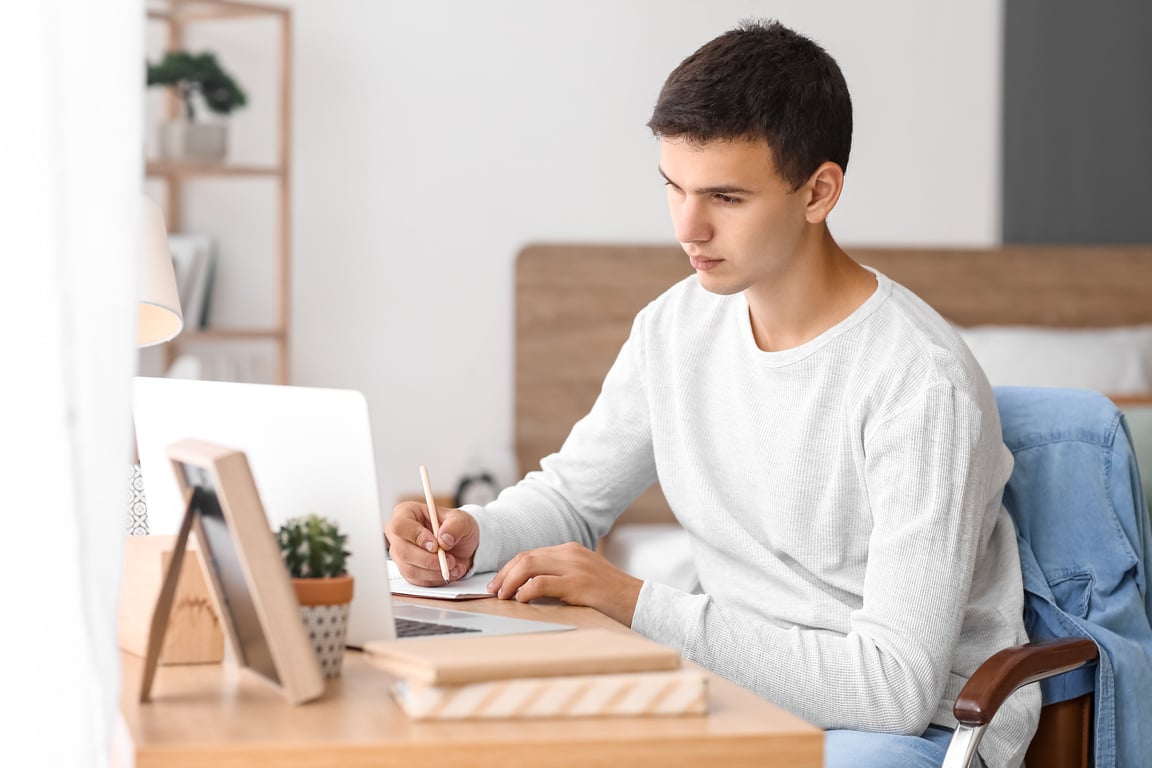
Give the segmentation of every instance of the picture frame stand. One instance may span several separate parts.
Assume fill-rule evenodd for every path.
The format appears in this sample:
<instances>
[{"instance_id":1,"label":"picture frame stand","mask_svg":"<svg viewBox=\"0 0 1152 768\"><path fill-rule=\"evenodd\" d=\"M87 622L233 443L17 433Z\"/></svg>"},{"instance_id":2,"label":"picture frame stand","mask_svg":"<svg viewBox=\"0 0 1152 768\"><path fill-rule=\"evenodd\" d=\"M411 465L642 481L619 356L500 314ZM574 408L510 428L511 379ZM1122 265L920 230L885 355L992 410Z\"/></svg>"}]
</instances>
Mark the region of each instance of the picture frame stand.
<instances>
[{"instance_id":1,"label":"picture frame stand","mask_svg":"<svg viewBox=\"0 0 1152 768\"><path fill-rule=\"evenodd\" d=\"M195 533L207 572L208 587L217 606L225 634L238 665L273 685L294 705L317 698L324 693L325 681L302 619L288 573L263 508L244 452L191 438L168 446L168 454L185 503L185 511L156 601L150 625L139 698L141 702L149 701L190 534Z\"/></svg>"}]
</instances>

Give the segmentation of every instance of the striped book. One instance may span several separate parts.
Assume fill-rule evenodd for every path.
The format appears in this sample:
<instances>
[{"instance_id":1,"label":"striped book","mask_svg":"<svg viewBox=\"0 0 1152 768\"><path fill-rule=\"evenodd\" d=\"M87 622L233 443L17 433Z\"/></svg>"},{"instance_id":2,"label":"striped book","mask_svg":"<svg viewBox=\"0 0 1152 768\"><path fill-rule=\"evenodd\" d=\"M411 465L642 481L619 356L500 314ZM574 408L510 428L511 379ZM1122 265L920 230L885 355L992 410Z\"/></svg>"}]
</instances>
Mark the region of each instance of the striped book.
<instances>
[{"instance_id":1,"label":"striped book","mask_svg":"<svg viewBox=\"0 0 1152 768\"><path fill-rule=\"evenodd\" d=\"M403 710L413 719L426 720L562 718L706 714L708 706L707 674L697 669L684 668L673 671L506 679L455 686L434 686L395 677L392 693Z\"/></svg>"}]
</instances>

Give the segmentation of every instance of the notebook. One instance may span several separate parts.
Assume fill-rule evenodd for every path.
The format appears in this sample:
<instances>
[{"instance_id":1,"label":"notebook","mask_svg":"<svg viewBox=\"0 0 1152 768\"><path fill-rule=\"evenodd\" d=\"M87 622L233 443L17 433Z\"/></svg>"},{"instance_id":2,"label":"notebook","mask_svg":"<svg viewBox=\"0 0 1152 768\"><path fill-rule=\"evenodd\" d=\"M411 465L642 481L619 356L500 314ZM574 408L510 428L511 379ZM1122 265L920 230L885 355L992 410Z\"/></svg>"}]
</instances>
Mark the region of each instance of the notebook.
<instances>
[{"instance_id":1,"label":"notebook","mask_svg":"<svg viewBox=\"0 0 1152 768\"><path fill-rule=\"evenodd\" d=\"M273 530L288 518L314 512L334 519L348 536L348 570L355 580L355 593L350 611L347 644L359 648L373 640L389 640L405 634L416 624L417 633L513 634L571 629L568 625L477 614L447 608L393 604L383 529L392 509L381 510L369 416L365 396L354 390L139 377L134 381L133 410L150 534L175 534L184 511L165 447L184 438L196 438L245 451L266 513ZM420 462L413 460L414 474Z\"/></svg>"}]
</instances>

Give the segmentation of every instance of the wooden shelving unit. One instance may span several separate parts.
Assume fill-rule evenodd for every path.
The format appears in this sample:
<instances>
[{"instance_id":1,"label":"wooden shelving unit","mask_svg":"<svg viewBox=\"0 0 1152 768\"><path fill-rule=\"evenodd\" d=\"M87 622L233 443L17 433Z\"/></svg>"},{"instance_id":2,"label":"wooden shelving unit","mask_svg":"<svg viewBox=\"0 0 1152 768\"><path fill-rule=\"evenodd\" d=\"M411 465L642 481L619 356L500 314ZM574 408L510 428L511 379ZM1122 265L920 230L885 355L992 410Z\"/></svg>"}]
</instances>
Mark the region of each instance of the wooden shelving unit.
<instances>
[{"instance_id":1,"label":"wooden shelving unit","mask_svg":"<svg viewBox=\"0 0 1152 768\"><path fill-rule=\"evenodd\" d=\"M275 163L267 166L225 163L218 165L187 164L162 160L147 160L146 175L165 185L165 216L169 232L182 232L183 188L185 182L199 179L266 178L276 183L276 243L271 246L274 253L274 320L271 328L212 327L201 329L187 329L164 349L169 363L174 359L183 344L191 342L271 341L275 346L275 382L285 384L290 380L291 203L292 9L233 0L148 0L147 17L166 26L166 50L184 49L185 31L190 25L202 22L259 17L271 19L276 23L278 41L277 84L279 103L277 119L278 147ZM167 112L169 117L177 116L181 110L179 98L173 93L168 100Z\"/></svg>"}]
</instances>

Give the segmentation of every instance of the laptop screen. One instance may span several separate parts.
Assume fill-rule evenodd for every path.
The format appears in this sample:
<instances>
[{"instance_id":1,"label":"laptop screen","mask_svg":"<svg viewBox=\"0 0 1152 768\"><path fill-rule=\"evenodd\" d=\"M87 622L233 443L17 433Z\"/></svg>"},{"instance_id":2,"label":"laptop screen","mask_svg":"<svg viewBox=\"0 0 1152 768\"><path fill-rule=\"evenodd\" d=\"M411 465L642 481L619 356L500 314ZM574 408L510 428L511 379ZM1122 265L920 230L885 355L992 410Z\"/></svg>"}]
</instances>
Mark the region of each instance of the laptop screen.
<instances>
[{"instance_id":1,"label":"laptop screen","mask_svg":"<svg viewBox=\"0 0 1152 768\"><path fill-rule=\"evenodd\" d=\"M349 619L348 644L358 646L369 640L393 636L390 591L383 528L391 508L383 512L379 498L369 415L364 395L353 390L138 377L134 382L133 409L150 534L175 534L184 511L178 487L166 455L166 446L186 438L200 439L245 451L270 524L275 529L288 518L315 512L335 520L348 535L348 570L355 580L355 593Z\"/></svg>"}]
</instances>

